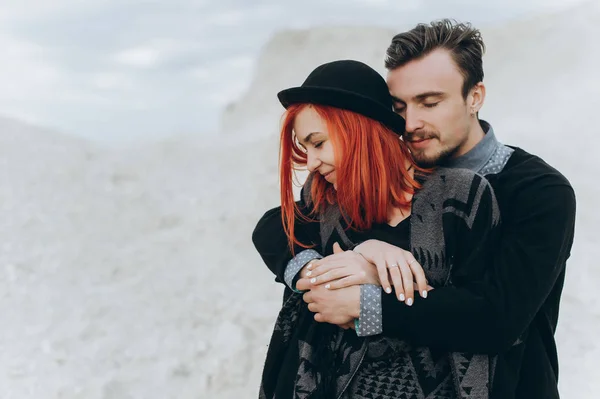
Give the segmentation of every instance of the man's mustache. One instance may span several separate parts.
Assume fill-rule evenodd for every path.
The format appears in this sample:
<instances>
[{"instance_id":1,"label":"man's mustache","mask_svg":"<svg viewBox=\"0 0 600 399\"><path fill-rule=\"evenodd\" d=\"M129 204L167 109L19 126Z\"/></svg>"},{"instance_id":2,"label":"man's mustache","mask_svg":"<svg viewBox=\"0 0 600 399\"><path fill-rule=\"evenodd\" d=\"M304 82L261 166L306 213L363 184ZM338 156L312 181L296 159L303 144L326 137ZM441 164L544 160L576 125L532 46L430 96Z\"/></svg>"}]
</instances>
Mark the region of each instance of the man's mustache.
<instances>
[{"instance_id":1,"label":"man's mustache","mask_svg":"<svg viewBox=\"0 0 600 399\"><path fill-rule=\"evenodd\" d=\"M438 134L434 132L427 132L411 133L407 133L405 132L403 136L405 140L409 142L414 141L419 141L429 139L435 139L440 138Z\"/></svg>"}]
</instances>

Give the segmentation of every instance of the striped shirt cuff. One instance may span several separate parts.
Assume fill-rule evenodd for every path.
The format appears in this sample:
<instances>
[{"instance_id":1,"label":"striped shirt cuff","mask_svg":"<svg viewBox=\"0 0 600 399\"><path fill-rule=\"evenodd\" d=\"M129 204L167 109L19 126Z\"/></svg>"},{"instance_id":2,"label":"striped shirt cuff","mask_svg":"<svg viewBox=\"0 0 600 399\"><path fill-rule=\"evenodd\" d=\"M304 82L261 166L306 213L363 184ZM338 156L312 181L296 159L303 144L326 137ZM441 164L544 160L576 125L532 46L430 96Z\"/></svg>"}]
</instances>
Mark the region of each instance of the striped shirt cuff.
<instances>
[{"instance_id":1,"label":"striped shirt cuff","mask_svg":"<svg viewBox=\"0 0 600 399\"><path fill-rule=\"evenodd\" d=\"M324 257L316 251L312 249L308 249L303 251L299 253L291 260L288 263L284 273L284 280L288 287L294 291L300 293L301 291L296 290L295 285L295 278L296 276L306 264L315 259L321 259Z\"/></svg>"},{"instance_id":2,"label":"striped shirt cuff","mask_svg":"<svg viewBox=\"0 0 600 399\"><path fill-rule=\"evenodd\" d=\"M382 317L382 292L381 287L371 284L365 284L360 286L360 315L359 319L355 320L355 329L358 336L361 337L376 335L381 334L383 330Z\"/></svg>"}]
</instances>

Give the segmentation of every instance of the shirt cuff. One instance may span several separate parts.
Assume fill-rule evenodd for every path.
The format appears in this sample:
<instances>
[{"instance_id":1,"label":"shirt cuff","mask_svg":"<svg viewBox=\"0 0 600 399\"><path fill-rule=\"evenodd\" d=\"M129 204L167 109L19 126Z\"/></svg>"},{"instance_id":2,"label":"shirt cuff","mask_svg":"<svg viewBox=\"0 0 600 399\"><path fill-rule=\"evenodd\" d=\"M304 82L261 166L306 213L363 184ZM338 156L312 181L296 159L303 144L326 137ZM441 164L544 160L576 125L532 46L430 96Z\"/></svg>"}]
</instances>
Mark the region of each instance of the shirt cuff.
<instances>
[{"instance_id":1,"label":"shirt cuff","mask_svg":"<svg viewBox=\"0 0 600 399\"><path fill-rule=\"evenodd\" d=\"M295 287L295 279L297 275L302 269L306 264L315 259L321 259L324 257L316 251L312 249L308 249L303 251L299 253L291 260L288 263L284 273L284 280L288 287L295 292L300 293Z\"/></svg>"},{"instance_id":2,"label":"shirt cuff","mask_svg":"<svg viewBox=\"0 0 600 399\"><path fill-rule=\"evenodd\" d=\"M383 330L382 317L382 292L381 287L371 284L365 284L360 286L360 315L359 319L355 320L355 329L358 336L361 337L376 335L381 334Z\"/></svg>"}]
</instances>

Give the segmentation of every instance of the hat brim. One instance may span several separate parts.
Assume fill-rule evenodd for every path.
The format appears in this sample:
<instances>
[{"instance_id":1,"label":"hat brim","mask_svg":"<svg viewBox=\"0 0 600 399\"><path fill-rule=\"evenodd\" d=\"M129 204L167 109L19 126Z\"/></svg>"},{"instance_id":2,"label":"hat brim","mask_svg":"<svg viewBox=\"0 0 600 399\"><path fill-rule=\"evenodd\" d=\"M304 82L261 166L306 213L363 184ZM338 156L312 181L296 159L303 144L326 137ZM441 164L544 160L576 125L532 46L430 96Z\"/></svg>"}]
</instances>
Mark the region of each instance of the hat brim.
<instances>
[{"instance_id":1,"label":"hat brim","mask_svg":"<svg viewBox=\"0 0 600 399\"><path fill-rule=\"evenodd\" d=\"M305 103L325 105L335 107L352 111L368 117L382 123L401 136L405 131L405 122L404 118L394 112L391 108L389 109L382 104L369 98L356 93L340 89L334 88L307 86L289 88L280 92L277 96L283 107L287 109L291 104Z\"/></svg>"}]
</instances>

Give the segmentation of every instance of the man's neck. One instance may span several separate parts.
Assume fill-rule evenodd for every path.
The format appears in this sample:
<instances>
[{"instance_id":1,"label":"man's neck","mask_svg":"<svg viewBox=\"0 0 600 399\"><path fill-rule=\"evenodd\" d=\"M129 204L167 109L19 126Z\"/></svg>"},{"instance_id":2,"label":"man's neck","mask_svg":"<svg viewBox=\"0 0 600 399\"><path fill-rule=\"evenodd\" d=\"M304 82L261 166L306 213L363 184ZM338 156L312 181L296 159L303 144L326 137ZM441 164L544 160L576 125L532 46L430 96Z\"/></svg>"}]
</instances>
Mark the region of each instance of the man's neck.
<instances>
[{"instance_id":1,"label":"man's neck","mask_svg":"<svg viewBox=\"0 0 600 399\"><path fill-rule=\"evenodd\" d=\"M485 136L485 132L480 123L477 119L472 124L470 131L469 136L467 140L456 154L455 154L454 158L457 158L466 154L474 148L478 143L482 141Z\"/></svg>"},{"instance_id":2,"label":"man's neck","mask_svg":"<svg viewBox=\"0 0 600 399\"><path fill-rule=\"evenodd\" d=\"M478 134L480 138L476 140L474 145L470 146L469 150L465 152L460 156L454 157L443 162L441 166L470 169L477 172L485 165L492 155L499 144L492 128L487 122L483 120L478 121L479 130Z\"/></svg>"}]
</instances>

